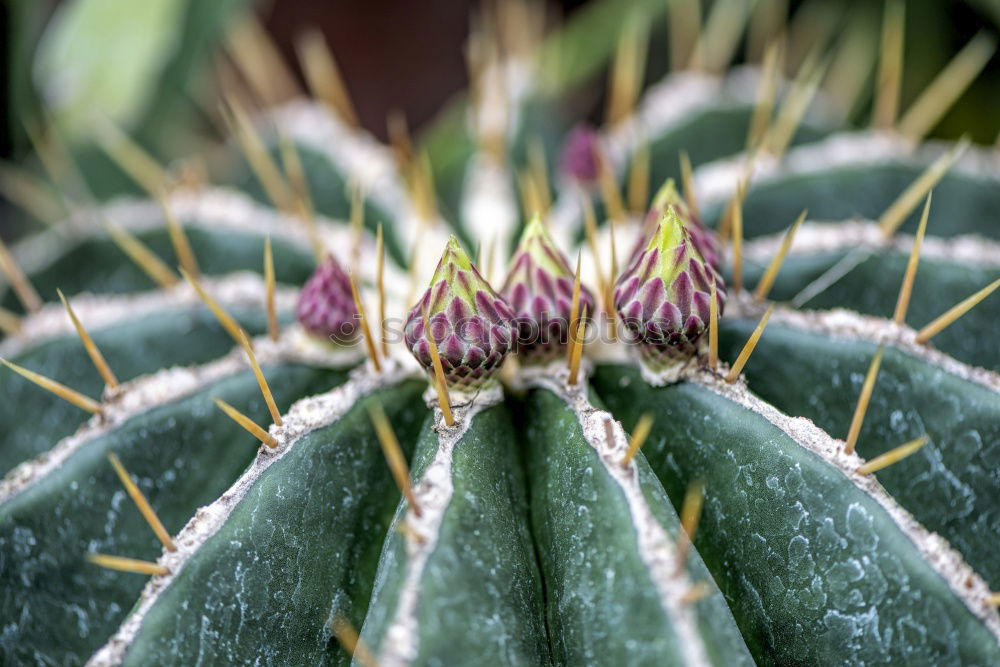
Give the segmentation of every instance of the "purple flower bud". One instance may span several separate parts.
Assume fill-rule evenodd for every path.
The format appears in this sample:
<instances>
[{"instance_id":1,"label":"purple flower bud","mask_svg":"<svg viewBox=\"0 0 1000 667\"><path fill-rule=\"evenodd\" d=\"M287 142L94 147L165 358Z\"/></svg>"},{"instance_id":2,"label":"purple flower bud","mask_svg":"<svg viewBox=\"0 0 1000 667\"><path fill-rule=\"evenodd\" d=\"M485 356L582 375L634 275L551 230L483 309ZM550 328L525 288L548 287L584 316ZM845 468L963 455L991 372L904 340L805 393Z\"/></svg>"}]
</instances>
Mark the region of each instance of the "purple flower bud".
<instances>
[{"instance_id":1,"label":"purple flower bud","mask_svg":"<svg viewBox=\"0 0 1000 667\"><path fill-rule=\"evenodd\" d=\"M596 182L599 174L598 135L594 128L586 124L578 125L571 130L564 143L560 159L560 169L562 173L575 180L588 185Z\"/></svg>"},{"instance_id":2,"label":"purple flower bud","mask_svg":"<svg viewBox=\"0 0 1000 667\"><path fill-rule=\"evenodd\" d=\"M349 278L332 255L328 255L305 284L300 293L296 310L296 317L308 333L344 346L352 343L358 335L358 312L353 299Z\"/></svg>"},{"instance_id":3,"label":"purple flower bud","mask_svg":"<svg viewBox=\"0 0 1000 667\"><path fill-rule=\"evenodd\" d=\"M709 325L711 284L716 283L718 315L722 315L726 297L725 285L717 270L702 257L690 233L673 207L668 207L645 246L636 255L629 266L617 281L614 292L615 306L624 325L648 366L657 371L688 361L705 343L704 334Z\"/></svg>"},{"instance_id":4,"label":"purple flower bud","mask_svg":"<svg viewBox=\"0 0 1000 667\"><path fill-rule=\"evenodd\" d=\"M540 218L536 216L526 226L514 255L501 293L514 311L517 335L516 346L525 363L548 361L568 344L574 275L566 260L553 243ZM585 307L590 314L594 313L594 298L588 289L581 285L579 312Z\"/></svg>"},{"instance_id":5,"label":"purple flower bud","mask_svg":"<svg viewBox=\"0 0 1000 667\"><path fill-rule=\"evenodd\" d=\"M431 335L437 346L446 380L450 386L465 389L476 389L490 379L514 344L513 315L508 305L489 285L473 265L455 237L451 236L428 288L409 314L404 329L405 342L410 351L425 368L432 370L432 359L423 319L426 311Z\"/></svg>"}]
</instances>

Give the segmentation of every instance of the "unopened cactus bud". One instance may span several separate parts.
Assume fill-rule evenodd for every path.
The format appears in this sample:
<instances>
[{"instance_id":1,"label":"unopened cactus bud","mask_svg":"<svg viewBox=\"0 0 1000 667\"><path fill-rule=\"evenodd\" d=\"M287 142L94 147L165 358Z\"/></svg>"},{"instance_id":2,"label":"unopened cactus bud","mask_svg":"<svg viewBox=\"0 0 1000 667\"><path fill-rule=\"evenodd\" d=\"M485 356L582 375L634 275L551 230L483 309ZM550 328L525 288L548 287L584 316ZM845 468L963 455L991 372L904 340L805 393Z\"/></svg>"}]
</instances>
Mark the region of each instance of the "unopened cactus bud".
<instances>
[{"instance_id":1,"label":"unopened cactus bud","mask_svg":"<svg viewBox=\"0 0 1000 667\"><path fill-rule=\"evenodd\" d=\"M589 185L597 182L599 174L598 134L593 127L583 124L575 127L571 130L564 143L560 159L560 170L566 176L585 185Z\"/></svg>"},{"instance_id":2,"label":"unopened cactus bud","mask_svg":"<svg viewBox=\"0 0 1000 667\"><path fill-rule=\"evenodd\" d=\"M424 318L426 314L432 337L438 349L447 383L454 388L474 389L489 381L514 343L513 314L509 307L477 271L455 237L451 237L444 251L428 289L409 313L404 330L405 342L410 351L425 368L432 369L432 358L429 343L425 335Z\"/></svg>"},{"instance_id":3,"label":"unopened cactus bud","mask_svg":"<svg viewBox=\"0 0 1000 667\"><path fill-rule=\"evenodd\" d=\"M525 362L545 362L568 344L574 277L567 261L553 242L540 218L536 216L526 226L514 255L501 293L514 311L516 326L516 349ZM585 306L588 312L594 313L594 299L587 287L581 286L579 308L581 313Z\"/></svg>"},{"instance_id":4,"label":"unopened cactus bud","mask_svg":"<svg viewBox=\"0 0 1000 667\"><path fill-rule=\"evenodd\" d=\"M720 254L715 236L712 231L705 227L676 189L673 179L668 179L656 194L644 219L642 231L631 256L632 261L641 252L669 207L673 208L682 224L688 232L696 248L704 259L718 271Z\"/></svg>"},{"instance_id":5,"label":"unopened cactus bud","mask_svg":"<svg viewBox=\"0 0 1000 667\"><path fill-rule=\"evenodd\" d=\"M297 318L307 332L314 336L342 345L351 343L357 338L359 318L348 277L337 261L332 255L328 255L305 284L300 293L296 310Z\"/></svg>"},{"instance_id":6,"label":"unopened cactus bud","mask_svg":"<svg viewBox=\"0 0 1000 667\"><path fill-rule=\"evenodd\" d=\"M725 286L716 269L705 261L675 209L668 207L645 247L618 280L614 292L614 302L622 322L636 344L644 361L653 371L661 371L685 363L703 347L710 317L711 282L716 284L718 313L721 317L726 297Z\"/></svg>"}]
</instances>

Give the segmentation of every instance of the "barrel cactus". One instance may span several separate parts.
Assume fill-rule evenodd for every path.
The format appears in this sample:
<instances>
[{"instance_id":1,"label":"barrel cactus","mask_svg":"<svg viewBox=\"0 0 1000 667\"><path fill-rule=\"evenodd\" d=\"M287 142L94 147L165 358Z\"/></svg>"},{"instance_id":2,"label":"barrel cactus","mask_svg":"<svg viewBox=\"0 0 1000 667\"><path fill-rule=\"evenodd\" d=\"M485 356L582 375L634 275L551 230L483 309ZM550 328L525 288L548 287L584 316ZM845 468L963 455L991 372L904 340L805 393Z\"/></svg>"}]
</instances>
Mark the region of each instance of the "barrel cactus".
<instances>
[{"instance_id":1,"label":"barrel cactus","mask_svg":"<svg viewBox=\"0 0 1000 667\"><path fill-rule=\"evenodd\" d=\"M692 39L690 3L637 3L632 15L613 2L597 2L542 40L534 6L507 2L479 27L470 50L473 90L415 145L397 127L389 148L359 128L329 52L313 35L298 51L315 99L275 94L268 58L243 60L255 110L229 96L224 115L234 135L212 180L159 166L122 132L104 146L112 162L149 195L81 198L52 170L70 219L0 250L4 270L0 481L0 653L5 664L928 664L1000 664L1000 563L995 554L1000 525L1000 298L989 293L1000 285L1000 153L967 143L922 142L930 128L993 53L993 38L978 36L911 109L895 113L901 2L887 3L871 130L847 124L861 88L845 83L842 58L879 50L865 20L796 63L770 10L784 3L714 2L701 39ZM606 57L614 63L605 125L586 126L578 94ZM668 30L673 69L640 96L648 31ZM751 25L752 63L727 71L744 20ZM49 127L38 151L81 157Z\"/></svg>"}]
</instances>

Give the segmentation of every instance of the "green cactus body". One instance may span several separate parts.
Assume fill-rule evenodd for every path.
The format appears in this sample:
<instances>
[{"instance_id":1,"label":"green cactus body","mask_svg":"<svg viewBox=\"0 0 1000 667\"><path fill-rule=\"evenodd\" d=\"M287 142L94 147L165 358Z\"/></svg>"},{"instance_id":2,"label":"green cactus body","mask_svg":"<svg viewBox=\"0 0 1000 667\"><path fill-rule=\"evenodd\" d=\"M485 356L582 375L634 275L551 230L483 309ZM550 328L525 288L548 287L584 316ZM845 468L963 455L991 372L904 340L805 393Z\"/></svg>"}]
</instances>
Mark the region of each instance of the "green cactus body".
<instances>
[{"instance_id":1,"label":"green cactus body","mask_svg":"<svg viewBox=\"0 0 1000 667\"><path fill-rule=\"evenodd\" d=\"M168 94L117 143L136 137L131 153L76 138L64 152L81 178L54 169L59 196L28 167L0 168L0 190L54 226L0 250L0 460L0 663L85 665L685 665L1000 665L1000 572L995 545L1000 526L1000 294L1000 165L993 148L922 143L920 105L893 128L861 131L842 117L860 106L862 82L844 86L877 31L873 13L859 10L831 46L804 26L842 25L803 6L788 25L785 71L768 45L768 3L711 3L704 33L683 28L693 4L594 0L543 39L543 16L527 4L504 2L486 12L470 49L472 95L458 97L412 146L395 132L391 149L361 129L315 41L300 43L305 77L322 102L293 97L298 84L277 81L243 20L227 38L228 56L263 107L247 113L231 95L224 108L240 139L207 151L217 187L200 182L168 137L193 135ZM180 48L205 48L233 12L190 2ZM766 64L725 71L745 23L747 52ZM201 58L168 57L163 78L179 77ZM919 255L913 253L922 200L934 187ZM613 74L608 96L597 95L587 82L608 68ZM203 91L229 88L184 81L185 106ZM970 51L985 63L995 44L986 35ZM608 123L592 127L598 98L608 101ZM117 226L147 249L145 256L109 230ZM585 197L592 200L598 226L584 225ZM81 325L77 330L57 298L58 288ZM679 165L682 150L695 168L689 180ZM978 292L970 311L951 308ZM63 135L46 126L51 149ZM170 165L142 156L144 146Z\"/></svg>"},{"instance_id":2,"label":"green cactus body","mask_svg":"<svg viewBox=\"0 0 1000 667\"><path fill-rule=\"evenodd\" d=\"M995 376L949 360L933 359L904 340L888 347L859 443L858 452L866 458L873 458L896 444L926 435L931 439L922 452L880 472L877 477L893 497L924 525L946 538L995 589L1000 583L1000 573L989 536L1000 520L990 499L1000 491L992 459L1000 421L1000 403ZM876 347L875 343L854 337L845 320L830 333L813 330L796 318L779 317L747 369L747 377L762 397L786 413L805 415L830 433L847 434L852 417L851 408L837 404L833 397L846 389L855 394ZM733 318L721 332L722 349L739 347L752 324ZM811 386L810 401L786 389L791 383ZM961 410L945 397L963 395ZM855 323L855 332L869 324L862 320ZM905 397L907 408L899 410Z\"/></svg>"}]
</instances>

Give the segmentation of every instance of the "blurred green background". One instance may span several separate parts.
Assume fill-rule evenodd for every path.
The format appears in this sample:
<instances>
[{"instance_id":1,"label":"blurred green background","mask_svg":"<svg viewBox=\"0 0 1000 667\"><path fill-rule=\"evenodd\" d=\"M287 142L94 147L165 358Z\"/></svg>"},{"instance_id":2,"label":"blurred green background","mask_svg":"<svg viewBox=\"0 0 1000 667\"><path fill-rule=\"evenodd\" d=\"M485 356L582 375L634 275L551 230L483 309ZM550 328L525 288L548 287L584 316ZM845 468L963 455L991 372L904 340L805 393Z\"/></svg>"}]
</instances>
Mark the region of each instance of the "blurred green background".
<instances>
[{"instance_id":1,"label":"blurred green background","mask_svg":"<svg viewBox=\"0 0 1000 667\"><path fill-rule=\"evenodd\" d=\"M165 165L195 153L209 155L226 137L218 115L221 93L236 71L226 50L233 30L251 11L288 64L293 77L303 84L295 57L294 39L306 28L317 28L324 34L342 70L363 126L385 139L387 114L401 109L417 135L466 84L463 48L480 3L467 0L306 1L188 0L5 0L0 6L0 30L4 32L2 101L5 119L0 132L0 156L5 162L42 174L26 130L50 119L71 147L86 182L98 198L137 190L93 145L95 114L113 120ZM906 31L901 109L907 106L957 51L982 29L996 34L1000 21L1000 0L911 0L906 3ZM993 144L1000 129L1000 58L995 54L981 75L935 129L932 137L954 138L967 133L977 142ZM784 4L792 21L811 22L835 44L839 32L861 25L877 44L883 3L870 0L790 0ZM611 15L627 13L641 3L654 18L645 77L652 82L666 73L668 48L664 17L667 0L604 0L557 2L546 2L552 26L587 14L598 2L611 6ZM574 114L600 123L606 70L589 72L583 91L569 98ZM30 228L7 203L0 205L0 234L8 239ZM867 124L868 100L863 101L852 123ZM703 17L714 3L703 2ZM597 31L614 29L596 24Z\"/></svg>"}]
</instances>

